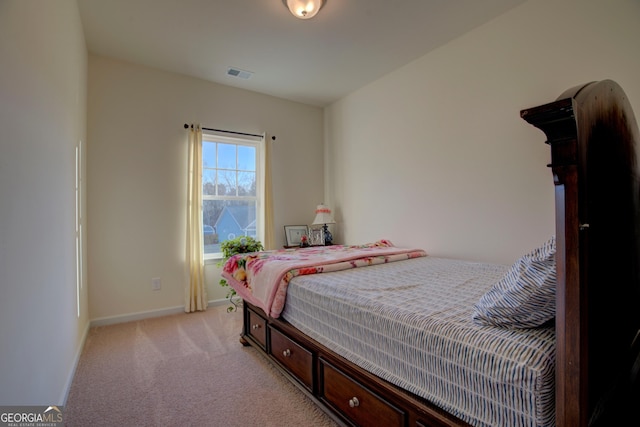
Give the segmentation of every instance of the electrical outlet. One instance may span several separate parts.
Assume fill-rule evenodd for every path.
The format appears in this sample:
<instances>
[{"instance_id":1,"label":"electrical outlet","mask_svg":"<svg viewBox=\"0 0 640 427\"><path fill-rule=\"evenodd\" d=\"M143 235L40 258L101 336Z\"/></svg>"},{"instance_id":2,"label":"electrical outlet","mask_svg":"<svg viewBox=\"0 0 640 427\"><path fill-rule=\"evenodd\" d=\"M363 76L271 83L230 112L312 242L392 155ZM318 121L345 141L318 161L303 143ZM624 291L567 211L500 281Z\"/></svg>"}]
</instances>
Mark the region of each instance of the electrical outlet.
<instances>
[{"instance_id":1,"label":"electrical outlet","mask_svg":"<svg viewBox=\"0 0 640 427\"><path fill-rule=\"evenodd\" d=\"M153 291L157 291L161 290L161 279L159 278L152 278L151 283L152 289Z\"/></svg>"}]
</instances>

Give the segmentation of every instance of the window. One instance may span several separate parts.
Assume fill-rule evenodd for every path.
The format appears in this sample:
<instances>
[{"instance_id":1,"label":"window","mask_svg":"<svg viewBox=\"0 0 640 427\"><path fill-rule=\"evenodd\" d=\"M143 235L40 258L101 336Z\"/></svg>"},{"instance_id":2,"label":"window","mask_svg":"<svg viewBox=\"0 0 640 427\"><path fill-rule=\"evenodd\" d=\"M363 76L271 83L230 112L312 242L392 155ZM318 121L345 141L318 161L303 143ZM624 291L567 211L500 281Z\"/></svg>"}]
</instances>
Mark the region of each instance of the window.
<instances>
[{"instance_id":1,"label":"window","mask_svg":"<svg viewBox=\"0 0 640 427\"><path fill-rule=\"evenodd\" d=\"M78 319L80 316L80 295L83 284L82 276L83 274L83 249L82 244L83 240L82 231L83 220L82 211L82 149L82 141L79 141L75 148L75 184L74 188L75 192L75 244L76 266L76 312Z\"/></svg>"},{"instance_id":2,"label":"window","mask_svg":"<svg viewBox=\"0 0 640 427\"><path fill-rule=\"evenodd\" d=\"M263 226L264 220L263 197L264 151L262 138L235 138L213 134L203 134L202 157L203 161L202 178L202 195L203 201L202 210L204 253L205 259L222 258L220 243L241 236L250 236L263 241Z\"/></svg>"}]
</instances>

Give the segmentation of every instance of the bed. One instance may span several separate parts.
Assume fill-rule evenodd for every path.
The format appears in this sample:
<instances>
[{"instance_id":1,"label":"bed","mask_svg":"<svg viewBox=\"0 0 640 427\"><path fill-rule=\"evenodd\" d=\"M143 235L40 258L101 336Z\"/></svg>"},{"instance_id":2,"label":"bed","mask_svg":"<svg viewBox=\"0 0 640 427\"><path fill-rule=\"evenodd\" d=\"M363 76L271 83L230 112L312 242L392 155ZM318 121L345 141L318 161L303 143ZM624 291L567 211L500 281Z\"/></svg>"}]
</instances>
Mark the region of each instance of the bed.
<instances>
[{"instance_id":1,"label":"bed","mask_svg":"<svg viewBox=\"0 0 640 427\"><path fill-rule=\"evenodd\" d=\"M222 274L243 299L243 344L255 346L340 424L368 426L589 426L627 425L640 417L636 406L640 399L640 178L638 160L638 127L626 96L617 83L607 80L569 88L555 102L521 111L521 117L544 132L551 149L551 164L556 196L556 233L509 266L436 258L417 248L399 248L384 240L363 245L272 251L233 256L225 265Z\"/></svg>"}]
</instances>

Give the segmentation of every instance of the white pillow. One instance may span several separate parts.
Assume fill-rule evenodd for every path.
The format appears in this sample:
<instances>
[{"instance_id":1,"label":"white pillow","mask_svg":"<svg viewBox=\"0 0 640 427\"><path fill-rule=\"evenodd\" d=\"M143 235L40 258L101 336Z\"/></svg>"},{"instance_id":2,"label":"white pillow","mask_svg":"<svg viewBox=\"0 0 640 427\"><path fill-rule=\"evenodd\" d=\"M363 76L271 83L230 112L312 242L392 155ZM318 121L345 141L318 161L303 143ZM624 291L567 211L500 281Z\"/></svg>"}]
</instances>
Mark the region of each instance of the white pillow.
<instances>
[{"instance_id":1,"label":"white pillow","mask_svg":"<svg viewBox=\"0 0 640 427\"><path fill-rule=\"evenodd\" d=\"M532 328L540 326L555 317L556 277L556 268L555 257L556 249L554 236L540 247L525 255L515 262L501 279L486 293L476 303L472 317L475 324L519 328Z\"/></svg>"}]
</instances>

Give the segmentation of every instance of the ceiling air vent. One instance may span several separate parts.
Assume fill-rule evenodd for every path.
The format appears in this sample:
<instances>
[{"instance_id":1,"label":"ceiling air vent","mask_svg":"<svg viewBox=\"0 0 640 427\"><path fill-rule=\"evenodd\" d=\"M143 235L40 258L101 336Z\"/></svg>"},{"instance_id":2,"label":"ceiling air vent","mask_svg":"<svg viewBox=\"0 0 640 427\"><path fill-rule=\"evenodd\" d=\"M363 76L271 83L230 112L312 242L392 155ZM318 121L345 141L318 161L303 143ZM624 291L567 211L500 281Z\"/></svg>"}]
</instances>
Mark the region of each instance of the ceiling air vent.
<instances>
[{"instance_id":1,"label":"ceiling air vent","mask_svg":"<svg viewBox=\"0 0 640 427\"><path fill-rule=\"evenodd\" d=\"M230 67L227 71L227 75L243 79L249 79L253 74L253 72L248 71L239 69L237 68Z\"/></svg>"}]
</instances>

